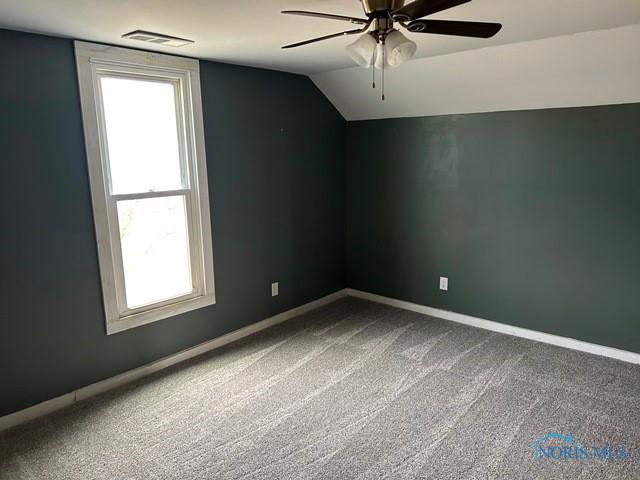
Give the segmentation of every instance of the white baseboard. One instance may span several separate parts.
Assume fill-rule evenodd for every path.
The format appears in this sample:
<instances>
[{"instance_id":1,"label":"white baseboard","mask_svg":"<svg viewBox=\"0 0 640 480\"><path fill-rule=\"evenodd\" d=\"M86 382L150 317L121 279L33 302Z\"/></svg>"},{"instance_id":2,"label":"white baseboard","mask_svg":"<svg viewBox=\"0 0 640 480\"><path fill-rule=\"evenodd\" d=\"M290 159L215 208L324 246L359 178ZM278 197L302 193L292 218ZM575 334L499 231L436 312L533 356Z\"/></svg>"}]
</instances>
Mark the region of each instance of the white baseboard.
<instances>
[{"instance_id":1,"label":"white baseboard","mask_svg":"<svg viewBox=\"0 0 640 480\"><path fill-rule=\"evenodd\" d=\"M351 296L427 315L471 326L545 343L602 356L608 357L635 364L640 364L640 354L611 347L604 346L574 339L505 324L444 310L395 299L348 288L346 293Z\"/></svg>"},{"instance_id":2,"label":"white baseboard","mask_svg":"<svg viewBox=\"0 0 640 480\"><path fill-rule=\"evenodd\" d=\"M344 289L303 305L258 322L151 363L84 387L0 418L0 431L10 428L67 407L77 402L127 384L179 363L215 349L325 305L348 295L359 298L475 327L598 355L608 357L635 364L640 364L640 354L623 350L509 325L435 308L395 299L353 289Z\"/></svg>"},{"instance_id":3,"label":"white baseboard","mask_svg":"<svg viewBox=\"0 0 640 480\"><path fill-rule=\"evenodd\" d=\"M84 387L0 418L0 431L10 428L67 407L77 402L105 392L132 382L179 363L220 347L325 305L346 296L346 288L290 310L281 313L209 341L203 343L148 364Z\"/></svg>"}]
</instances>

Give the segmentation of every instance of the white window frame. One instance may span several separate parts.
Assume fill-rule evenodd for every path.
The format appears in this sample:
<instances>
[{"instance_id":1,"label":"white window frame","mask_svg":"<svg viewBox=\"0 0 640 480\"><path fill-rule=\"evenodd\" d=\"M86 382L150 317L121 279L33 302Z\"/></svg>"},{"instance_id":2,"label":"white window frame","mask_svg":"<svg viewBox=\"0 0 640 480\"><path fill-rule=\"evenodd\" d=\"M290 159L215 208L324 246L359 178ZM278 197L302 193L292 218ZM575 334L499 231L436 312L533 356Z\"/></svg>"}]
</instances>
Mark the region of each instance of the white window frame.
<instances>
[{"instance_id":1,"label":"white window frame","mask_svg":"<svg viewBox=\"0 0 640 480\"><path fill-rule=\"evenodd\" d=\"M215 304L213 258L205 148L198 60L77 41L75 46L88 167L103 295L107 334L112 334L206 306ZM100 80L101 76L131 77L170 82L175 85L177 121L182 136L179 142L184 189L121 194L112 194L110 186L108 156ZM133 309L127 307L117 208L117 201L123 200L161 197L183 195L186 203L193 291L187 295Z\"/></svg>"}]
</instances>

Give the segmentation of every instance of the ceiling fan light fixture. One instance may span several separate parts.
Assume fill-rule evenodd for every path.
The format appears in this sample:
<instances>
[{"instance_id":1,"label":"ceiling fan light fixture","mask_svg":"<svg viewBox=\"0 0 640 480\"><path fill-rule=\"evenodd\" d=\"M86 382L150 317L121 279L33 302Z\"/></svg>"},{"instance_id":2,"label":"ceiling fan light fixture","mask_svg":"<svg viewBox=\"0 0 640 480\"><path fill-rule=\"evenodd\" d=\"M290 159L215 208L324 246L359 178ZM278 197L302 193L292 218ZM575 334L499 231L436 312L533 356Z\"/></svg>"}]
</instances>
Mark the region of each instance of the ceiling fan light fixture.
<instances>
[{"instance_id":1,"label":"ceiling fan light fixture","mask_svg":"<svg viewBox=\"0 0 640 480\"><path fill-rule=\"evenodd\" d=\"M366 33L346 47L346 51L356 64L367 69L373 67L372 88L376 88L376 69L382 70L382 90L381 99L385 101L384 86L385 70L396 67L410 60L416 54L417 44L407 38L394 27L396 24L412 33L449 35L473 38L490 38L497 34L503 26L498 23L424 19L424 17L470 2L472 0L414 0L410 1L404 0L360 0L367 18L361 18L317 12L293 10L282 10L282 14L297 15L343 21L358 25L358 28L327 35L283 46L283 49L298 47L348 35Z\"/></svg>"},{"instance_id":2,"label":"ceiling fan light fixture","mask_svg":"<svg viewBox=\"0 0 640 480\"><path fill-rule=\"evenodd\" d=\"M384 57L385 68L391 68L399 66L412 58L417 50L417 44L404 36L401 32L395 30L387 36L384 47L385 48Z\"/></svg>"},{"instance_id":3,"label":"ceiling fan light fixture","mask_svg":"<svg viewBox=\"0 0 640 480\"><path fill-rule=\"evenodd\" d=\"M387 69L388 68L387 64L386 57L385 45L378 43L377 45L375 58L374 67L379 70Z\"/></svg>"},{"instance_id":4,"label":"ceiling fan light fixture","mask_svg":"<svg viewBox=\"0 0 640 480\"><path fill-rule=\"evenodd\" d=\"M358 38L356 41L346 47L346 51L355 63L364 68L369 68L373 65L375 60L377 43L373 36L367 33Z\"/></svg>"}]
</instances>

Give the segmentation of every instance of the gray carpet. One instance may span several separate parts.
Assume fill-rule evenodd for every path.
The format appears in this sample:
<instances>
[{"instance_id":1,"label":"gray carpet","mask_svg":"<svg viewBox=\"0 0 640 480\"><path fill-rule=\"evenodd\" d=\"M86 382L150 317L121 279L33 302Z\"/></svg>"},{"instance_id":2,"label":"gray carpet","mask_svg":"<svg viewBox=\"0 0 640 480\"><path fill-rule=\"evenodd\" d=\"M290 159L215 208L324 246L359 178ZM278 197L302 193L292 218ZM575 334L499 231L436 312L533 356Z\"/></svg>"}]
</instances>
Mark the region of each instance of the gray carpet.
<instances>
[{"instance_id":1,"label":"gray carpet","mask_svg":"<svg viewBox=\"0 0 640 480\"><path fill-rule=\"evenodd\" d=\"M0 479L182 479L513 479L640 479L640 367L460 325L359 300L348 298L119 390L88 401L0 436ZM606 459L534 458L533 441L549 433L572 434L572 441L583 446L623 445L629 455ZM566 440L548 439L561 447Z\"/></svg>"}]
</instances>

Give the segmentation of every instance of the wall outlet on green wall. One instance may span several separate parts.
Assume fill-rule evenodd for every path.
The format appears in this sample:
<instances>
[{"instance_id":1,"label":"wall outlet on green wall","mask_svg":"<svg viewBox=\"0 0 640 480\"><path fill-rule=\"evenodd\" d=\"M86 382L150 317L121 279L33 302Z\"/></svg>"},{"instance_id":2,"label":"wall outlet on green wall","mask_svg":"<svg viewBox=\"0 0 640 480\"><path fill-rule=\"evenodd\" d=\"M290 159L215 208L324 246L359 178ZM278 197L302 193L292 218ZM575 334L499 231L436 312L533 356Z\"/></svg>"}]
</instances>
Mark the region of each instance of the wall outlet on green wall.
<instances>
[{"instance_id":1,"label":"wall outlet on green wall","mask_svg":"<svg viewBox=\"0 0 640 480\"><path fill-rule=\"evenodd\" d=\"M440 277L440 290L447 291L448 291L448 277Z\"/></svg>"}]
</instances>

